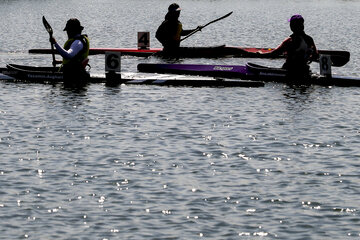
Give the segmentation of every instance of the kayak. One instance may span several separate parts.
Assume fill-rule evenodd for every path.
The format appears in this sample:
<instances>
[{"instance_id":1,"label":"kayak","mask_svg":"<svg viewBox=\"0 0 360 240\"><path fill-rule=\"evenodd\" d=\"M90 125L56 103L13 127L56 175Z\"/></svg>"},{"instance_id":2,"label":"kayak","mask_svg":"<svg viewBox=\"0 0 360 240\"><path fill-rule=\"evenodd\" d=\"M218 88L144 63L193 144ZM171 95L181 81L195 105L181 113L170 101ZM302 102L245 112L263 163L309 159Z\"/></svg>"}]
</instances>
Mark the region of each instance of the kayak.
<instances>
[{"instance_id":1,"label":"kayak","mask_svg":"<svg viewBox=\"0 0 360 240\"><path fill-rule=\"evenodd\" d=\"M333 85L336 86L360 86L360 78L334 75L330 76L324 76L317 74L311 74L310 78L300 82L289 79L286 70L278 68L272 68L251 63L247 63L246 65L210 65L188 64L160 64L142 63L137 66L139 72L156 73L163 73L180 74L217 77L229 78L233 78L245 80L252 80L268 82L279 82L295 84L311 84L329 86Z\"/></svg>"},{"instance_id":2,"label":"kayak","mask_svg":"<svg viewBox=\"0 0 360 240\"><path fill-rule=\"evenodd\" d=\"M264 86L264 83L260 81L250 81L207 77L185 76L181 75L132 73L121 73L120 75L114 74L91 74L90 76L89 83L105 83L111 85L127 84L144 85L173 86L206 87L260 87ZM0 68L0 80L28 82L35 83L49 83L51 84L63 82L63 75L59 68L47 67L24 66L22 65L9 64L4 68Z\"/></svg>"},{"instance_id":3,"label":"kayak","mask_svg":"<svg viewBox=\"0 0 360 240\"><path fill-rule=\"evenodd\" d=\"M179 53L176 57L183 58L209 58L232 57L255 58L285 58L285 55L266 55L258 54L259 51L265 53L274 49L272 48L258 48L236 47L232 46L220 45L221 46L201 47L181 47ZM164 55L161 48L137 49L139 48L90 48L89 53L90 55L105 54L105 52L119 52L123 55L133 56L140 57L144 57L155 56L164 57ZM320 54L327 55L331 55L332 65L337 67L344 66L350 59L350 52L346 51L332 50L318 50ZM37 54L51 54L53 50L49 49L30 49L28 53Z\"/></svg>"},{"instance_id":4,"label":"kayak","mask_svg":"<svg viewBox=\"0 0 360 240\"><path fill-rule=\"evenodd\" d=\"M133 56L140 57L147 57L155 54L162 51L162 48L139 49L137 48L90 48L89 53L89 55L98 55L105 54L105 52L119 52L123 55ZM55 53L53 54L58 54L56 50L52 51L51 49L30 49L29 52L31 54L50 54Z\"/></svg>"}]
</instances>

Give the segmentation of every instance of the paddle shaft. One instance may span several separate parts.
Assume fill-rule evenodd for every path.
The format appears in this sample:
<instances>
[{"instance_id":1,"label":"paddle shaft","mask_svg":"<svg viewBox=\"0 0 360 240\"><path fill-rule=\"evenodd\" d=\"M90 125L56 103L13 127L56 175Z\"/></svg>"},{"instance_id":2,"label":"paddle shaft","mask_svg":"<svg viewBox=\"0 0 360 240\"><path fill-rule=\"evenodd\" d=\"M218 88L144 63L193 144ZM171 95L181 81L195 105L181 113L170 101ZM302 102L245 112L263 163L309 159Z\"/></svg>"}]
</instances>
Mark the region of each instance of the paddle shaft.
<instances>
[{"instance_id":1,"label":"paddle shaft","mask_svg":"<svg viewBox=\"0 0 360 240\"><path fill-rule=\"evenodd\" d=\"M234 12L231 12L223 16L208 23L203 26L202 28L204 28L209 25L225 18L226 18L232 14ZM186 39L197 32L200 31L200 28L195 29L193 32L192 32L186 36L182 39L179 41L182 41Z\"/></svg>"},{"instance_id":2,"label":"paddle shaft","mask_svg":"<svg viewBox=\"0 0 360 240\"><path fill-rule=\"evenodd\" d=\"M53 61L52 64L55 69L56 65L55 54L54 52L55 50L54 49L54 45L55 44L51 43L52 57ZM50 39L52 36L52 34L50 34Z\"/></svg>"},{"instance_id":3,"label":"paddle shaft","mask_svg":"<svg viewBox=\"0 0 360 240\"><path fill-rule=\"evenodd\" d=\"M51 26L50 25L47 21L45 17L43 15L42 21L43 19L43 23L45 28L49 34L50 39L51 39L53 35L53 31ZM54 46L52 42L51 45L51 49L53 62L52 63L53 67L55 68L56 66Z\"/></svg>"}]
</instances>

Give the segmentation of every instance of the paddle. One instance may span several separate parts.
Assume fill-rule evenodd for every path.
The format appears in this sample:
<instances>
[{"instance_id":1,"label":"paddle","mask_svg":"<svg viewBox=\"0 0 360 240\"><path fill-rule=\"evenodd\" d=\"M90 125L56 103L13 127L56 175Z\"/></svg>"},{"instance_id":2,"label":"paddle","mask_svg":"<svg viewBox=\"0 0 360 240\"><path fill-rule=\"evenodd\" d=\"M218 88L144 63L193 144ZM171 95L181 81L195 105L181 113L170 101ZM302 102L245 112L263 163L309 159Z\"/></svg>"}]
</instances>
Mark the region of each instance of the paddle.
<instances>
[{"instance_id":1,"label":"paddle","mask_svg":"<svg viewBox=\"0 0 360 240\"><path fill-rule=\"evenodd\" d=\"M339 67L343 66L350 61L350 52L346 51L327 50L318 50L318 53L321 54L326 55L330 55L332 63L332 66ZM318 62L320 60L318 59L314 61Z\"/></svg>"},{"instance_id":2,"label":"paddle","mask_svg":"<svg viewBox=\"0 0 360 240\"><path fill-rule=\"evenodd\" d=\"M43 24L48 33L49 33L50 37L51 38L52 38L53 32L52 28L48 22L47 21L45 17L43 16L42 18ZM52 64L55 69L56 66L55 57L54 48L53 44L51 42L51 49L53 61Z\"/></svg>"},{"instance_id":3,"label":"paddle","mask_svg":"<svg viewBox=\"0 0 360 240\"><path fill-rule=\"evenodd\" d=\"M350 52L346 51L336 50L318 50L319 55L330 55L331 61L331 65L337 67L341 67L348 63L350 59ZM285 55L281 53L279 54L275 54L269 55L266 53L274 49L272 48L243 48L241 49L249 54L240 53L244 56L242 57L261 58L280 58L285 57ZM263 52L266 54L257 54L258 51ZM316 62L319 62L319 58L312 61Z\"/></svg>"},{"instance_id":4,"label":"paddle","mask_svg":"<svg viewBox=\"0 0 360 240\"><path fill-rule=\"evenodd\" d=\"M186 36L182 39L179 41L182 41L186 39L192 35L199 31L203 28L204 28L209 25L225 18L226 18L232 14L234 12L231 12L223 16L208 23L202 26L202 28L198 28L196 29L192 32Z\"/></svg>"}]
</instances>

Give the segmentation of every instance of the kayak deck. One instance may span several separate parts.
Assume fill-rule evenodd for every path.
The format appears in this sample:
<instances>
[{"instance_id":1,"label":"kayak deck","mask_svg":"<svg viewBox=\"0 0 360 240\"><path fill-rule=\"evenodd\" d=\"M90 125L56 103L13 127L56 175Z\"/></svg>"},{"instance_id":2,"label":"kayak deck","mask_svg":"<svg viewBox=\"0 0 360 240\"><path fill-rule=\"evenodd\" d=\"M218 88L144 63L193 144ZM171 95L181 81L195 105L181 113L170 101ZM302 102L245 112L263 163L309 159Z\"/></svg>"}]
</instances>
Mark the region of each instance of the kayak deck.
<instances>
[{"instance_id":1,"label":"kayak deck","mask_svg":"<svg viewBox=\"0 0 360 240\"><path fill-rule=\"evenodd\" d=\"M228 79L208 77L175 75L171 74L155 74L133 73L122 73L119 75L113 75L109 77L105 74L91 74L88 83L105 83L113 85L120 84L152 85L165 86L178 86L201 87L259 87L264 86L264 83L260 81L251 81ZM10 81L34 82L39 83L56 83L63 82L63 77L62 73L57 71L50 67L39 67L25 66L10 64L5 68L0 68L0 79Z\"/></svg>"}]
</instances>

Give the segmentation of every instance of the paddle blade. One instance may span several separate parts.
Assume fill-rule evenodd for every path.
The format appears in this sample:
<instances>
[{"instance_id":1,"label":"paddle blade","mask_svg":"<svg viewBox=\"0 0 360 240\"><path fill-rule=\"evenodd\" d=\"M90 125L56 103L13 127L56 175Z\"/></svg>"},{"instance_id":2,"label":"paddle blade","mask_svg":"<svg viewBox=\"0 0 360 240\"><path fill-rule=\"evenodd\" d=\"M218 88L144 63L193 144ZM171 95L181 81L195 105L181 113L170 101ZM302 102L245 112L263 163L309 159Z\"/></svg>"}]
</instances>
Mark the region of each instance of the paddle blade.
<instances>
[{"instance_id":1,"label":"paddle blade","mask_svg":"<svg viewBox=\"0 0 360 240\"><path fill-rule=\"evenodd\" d=\"M231 12L230 12L224 16L223 15L222 19L227 17L231 15L233 12L232 10Z\"/></svg>"},{"instance_id":2,"label":"paddle blade","mask_svg":"<svg viewBox=\"0 0 360 240\"><path fill-rule=\"evenodd\" d=\"M328 55L330 55L332 63L332 66L339 67L343 66L350 61L350 52L346 51L330 50L318 50L319 54Z\"/></svg>"},{"instance_id":3,"label":"paddle blade","mask_svg":"<svg viewBox=\"0 0 360 240\"><path fill-rule=\"evenodd\" d=\"M203 26L204 27L218 21L228 17L229 16L233 13L232 11L227 14L223 16L208 23Z\"/></svg>"},{"instance_id":4,"label":"paddle blade","mask_svg":"<svg viewBox=\"0 0 360 240\"><path fill-rule=\"evenodd\" d=\"M204 28L209 25L225 18L226 18L232 14L234 12L231 12L223 16L208 23L202 26L202 28ZM201 30L201 27L200 29L198 28L196 29L192 32L186 36L182 39L179 41L182 41L193 35L195 33Z\"/></svg>"},{"instance_id":5,"label":"paddle blade","mask_svg":"<svg viewBox=\"0 0 360 240\"><path fill-rule=\"evenodd\" d=\"M45 28L50 35L54 34L53 33L52 27L50 25L47 21L45 17L43 16L42 18L43 24Z\"/></svg>"}]
</instances>

